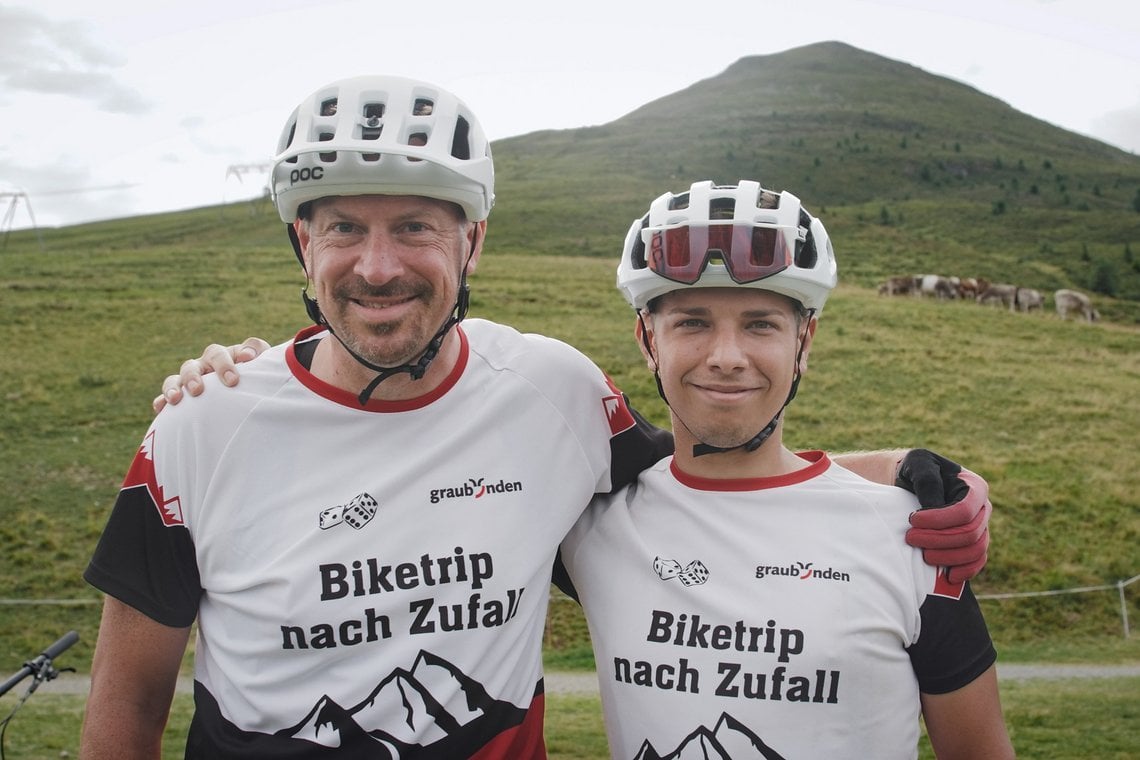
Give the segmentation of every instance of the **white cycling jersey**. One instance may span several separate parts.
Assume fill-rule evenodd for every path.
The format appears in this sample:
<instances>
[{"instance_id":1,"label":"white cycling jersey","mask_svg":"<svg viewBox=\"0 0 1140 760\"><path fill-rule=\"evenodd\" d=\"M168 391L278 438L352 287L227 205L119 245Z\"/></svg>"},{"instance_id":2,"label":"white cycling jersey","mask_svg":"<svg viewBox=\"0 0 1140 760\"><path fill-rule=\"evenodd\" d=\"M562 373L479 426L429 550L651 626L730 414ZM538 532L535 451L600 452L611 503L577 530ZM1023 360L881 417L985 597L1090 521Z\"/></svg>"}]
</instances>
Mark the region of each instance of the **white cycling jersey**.
<instances>
[{"instance_id":1,"label":"white cycling jersey","mask_svg":"<svg viewBox=\"0 0 1140 760\"><path fill-rule=\"evenodd\" d=\"M249 363L236 389L213 388L157 415L140 448L86 576L95 586L168 626L199 625L195 664L196 713L187 746L187 757L337 757L542 758L543 681L540 651L555 549L592 497L651 461L614 476L610 443L627 440L642 459L650 452L622 396L587 358L565 344L480 320L468 320L458 329L463 355L449 378L427 396L402 402L371 401L362 409L353 394L327 385L310 374L301 358L324 333L314 327Z\"/></svg>"}]
</instances>

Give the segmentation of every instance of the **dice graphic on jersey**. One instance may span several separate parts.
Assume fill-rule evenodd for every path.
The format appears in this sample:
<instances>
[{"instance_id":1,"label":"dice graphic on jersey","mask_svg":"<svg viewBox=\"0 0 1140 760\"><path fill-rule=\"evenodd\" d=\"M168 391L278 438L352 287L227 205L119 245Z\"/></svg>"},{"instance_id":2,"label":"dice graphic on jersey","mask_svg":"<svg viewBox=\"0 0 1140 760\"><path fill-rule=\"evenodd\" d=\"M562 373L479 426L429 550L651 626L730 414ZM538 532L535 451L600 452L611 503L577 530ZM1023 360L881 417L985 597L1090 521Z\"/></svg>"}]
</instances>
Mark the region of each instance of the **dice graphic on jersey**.
<instances>
[{"instance_id":1,"label":"dice graphic on jersey","mask_svg":"<svg viewBox=\"0 0 1140 760\"><path fill-rule=\"evenodd\" d=\"M680 575L682 571L682 567L676 560L664 559L658 556L654 561L653 565L655 573L663 580L669 580Z\"/></svg>"},{"instance_id":2,"label":"dice graphic on jersey","mask_svg":"<svg viewBox=\"0 0 1140 760\"><path fill-rule=\"evenodd\" d=\"M684 567L675 560L662 558L658 555L653 562L653 568L656 574L665 582L677 577L684 586L691 586L704 584L708 580L709 572L706 566L699 560L694 560Z\"/></svg>"},{"instance_id":3,"label":"dice graphic on jersey","mask_svg":"<svg viewBox=\"0 0 1140 760\"><path fill-rule=\"evenodd\" d=\"M361 493L355 497L346 505L335 506L322 510L319 514L319 525L321 530L327 530L341 524L345 523L358 530L362 528L374 518L378 508L378 503L376 499L367 493Z\"/></svg>"},{"instance_id":4,"label":"dice graphic on jersey","mask_svg":"<svg viewBox=\"0 0 1140 760\"><path fill-rule=\"evenodd\" d=\"M349 525L358 530L368 523L376 514L378 503L373 497L366 493L362 493L354 498L344 509L343 519Z\"/></svg>"},{"instance_id":5,"label":"dice graphic on jersey","mask_svg":"<svg viewBox=\"0 0 1140 760\"><path fill-rule=\"evenodd\" d=\"M706 566L699 560L695 560L686 566L679 576L681 583L686 586L700 585L706 582L709 576L709 572Z\"/></svg>"},{"instance_id":6,"label":"dice graphic on jersey","mask_svg":"<svg viewBox=\"0 0 1140 760\"><path fill-rule=\"evenodd\" d=\"M340 524L344 521L343 516L345 507L341 506L334 506L321 511L319 517L319 525L321 530L327 530Z\"/></svg>"}]
</instances>

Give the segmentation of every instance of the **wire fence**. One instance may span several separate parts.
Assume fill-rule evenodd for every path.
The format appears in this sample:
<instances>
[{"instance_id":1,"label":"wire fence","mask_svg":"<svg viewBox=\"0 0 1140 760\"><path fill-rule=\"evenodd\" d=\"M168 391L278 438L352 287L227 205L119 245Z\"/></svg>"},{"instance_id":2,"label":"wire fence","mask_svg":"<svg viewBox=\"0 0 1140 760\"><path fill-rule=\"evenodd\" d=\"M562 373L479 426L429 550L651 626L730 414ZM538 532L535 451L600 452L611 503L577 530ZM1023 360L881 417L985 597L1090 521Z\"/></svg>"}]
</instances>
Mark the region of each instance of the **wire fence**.
<instances>
[{"instance_id":1,"label":"wire fence","mask_svg":"<svg viewBox=\"0 0 1140 760\"><path fill-rule=\"evenodd\" d=\"M1113 584L1100 585L1041 591L983 594L976 594L977 600L1000 600L1051 596L1117 590L1119 597L1121 618L1124 638L1130 638L1130 626L1125 591L1126 587L1140 581L1140 574L1126 580L1120 580ZM572 599L559 591L555 590L552 594L552 601L561 601L572 602Z\"/></svg>"},{"instance_id":2,"label":"wire fence","mask_svg":"<svg viewBox=\"0 0 1140 760\"><path fill-rule=\"evenodd\" d=\"M1123 634L1125 638L1130 638L1130 629L1125 591L1126 587L1140 580L1140 574L1126 580L1120 580L1113 584L1041 591L989 594L979 594L975 597L980 600L998 600L1049 596L1117 590L1119 597Z\"/></svg>"},{"instance_id":3,"label":"wire fence","mask_svg":"<svg viewBox=\"0 0 1140 760\"><path fill-rule=\"evenodd\" d=\"M1124 638L1130 638L1130 627L1125 588L1140 581L1140 575L1136 575L1126 580L1119 580L1114 584L1110 584L1040 591L982 594L975 595L978 600L1001 600L1052 596L1116 590L1118 592L1123 632ZM61 606L99 604L102 598L82 598L80 599L0 599L0 606L37 605L57 605ZM554 593L551 598L556 601L570 601L570 598L560 593Z\"/></svg>"}]
</instances>

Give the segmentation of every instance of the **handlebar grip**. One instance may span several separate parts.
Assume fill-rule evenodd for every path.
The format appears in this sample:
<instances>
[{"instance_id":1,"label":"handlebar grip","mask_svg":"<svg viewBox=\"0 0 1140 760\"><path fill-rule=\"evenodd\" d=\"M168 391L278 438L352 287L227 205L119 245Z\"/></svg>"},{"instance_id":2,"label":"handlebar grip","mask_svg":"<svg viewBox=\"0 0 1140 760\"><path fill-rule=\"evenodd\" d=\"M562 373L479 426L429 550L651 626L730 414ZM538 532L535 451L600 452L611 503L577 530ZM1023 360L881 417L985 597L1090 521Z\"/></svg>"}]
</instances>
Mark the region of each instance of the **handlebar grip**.
<instances>
[{"instance_id":1,"label":"handlebar grip","mask_svg":"<svg viewBox=\"0 0 1140 760\"><path fill-rule=\"evenodd\" d=\"M43 652L41 656L51 659L53 659L76 643L79 639L79 634L73 630L67 633L51 645Z\"/></svg>"}]
</instances>

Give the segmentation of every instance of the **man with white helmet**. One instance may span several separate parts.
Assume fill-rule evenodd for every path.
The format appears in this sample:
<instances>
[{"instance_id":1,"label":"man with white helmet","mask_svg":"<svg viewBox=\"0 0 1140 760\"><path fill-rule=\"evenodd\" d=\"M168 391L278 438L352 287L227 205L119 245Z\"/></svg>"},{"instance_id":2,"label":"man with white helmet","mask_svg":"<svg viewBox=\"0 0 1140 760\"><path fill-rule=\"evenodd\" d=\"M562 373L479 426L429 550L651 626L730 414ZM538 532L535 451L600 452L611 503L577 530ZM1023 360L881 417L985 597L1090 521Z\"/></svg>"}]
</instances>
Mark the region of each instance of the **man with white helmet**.
<instances>
[{"instance_id":1,"label":"man with white helmet","mask_svg":"<svg viewBox=\"0 0 1140 760\"><path fill-rule=\"evenodd\" d=\"M653 466L622 492L597 498L563 543L561 557L586 613L595 651L611 751L615 758L714 757L720 758L917 757L920 707L939 758L1013 757L998 700L994 650L976 602L965 583L952 583L902 541L916 498L903 490L871 483L836 464L821 450L794 454L783 445L784 414L805 372L820 313L836 281L836 260L825 227L789 192L769 192L754 181L731 186L699 181L682 194L665 193L630 228L618 270L618 287L638 313L638 340L671 414L677 453Z\"/></svg>"},{"instance_id":2,"label":"man with white helmet","mask_svg":"<svg viewBox=\"0 0 1140 760\"><path fill-rule=\"evenodd\" d=\"M92 687L83 735L84 758L156 757L191 624L196 622L195 715L187 743L187 758L418 757L544 758L541 642L556 547L592 496L630 478L669 449L652 428L638 425L621 395L586 357L563 343L473 318L456 327L468 308L466 278L478 263L494 189L489 146L470 110L450 93L420 81L372 77L333 83L307 98L286 123L273 171L273 196L309 280L303 300L315 324L246 366L240 388L172 407L157 416L135 459L85 577L108 595L92 668Z\"/></svg>"},{"instance_id":3,"label":"man with white helmet","mask_svg":"<svg viewBox=\"0 0 1140 760\"><path fill-rule=\"evenodd\" d=\"M592 497L624 484L671 449L672 440L631 413L622 395L586 357L560 342L467 316L467 277L478 263L494 195L490 145L466 104L432 84L390 77L365 77L332 83L307 97L286 122L272 171L272 195L308 281L303 300L315 324L247 365L238 388L163 410L146 434L85 577L108 595L94 659L83 745L85 757L155 757L191 624L196 622L195 715L187 745L187 757L416 757L543 758L542 633L556 548ZM966 531L919 531L935 550L946 547L971 575L984 563L988 509L984 483L971 487L928 455L919 455L913 486L931 485L953 524L974 521ZM884 454L873 460L890 473L894 460Z\"/></svg>"}]
</instances>

